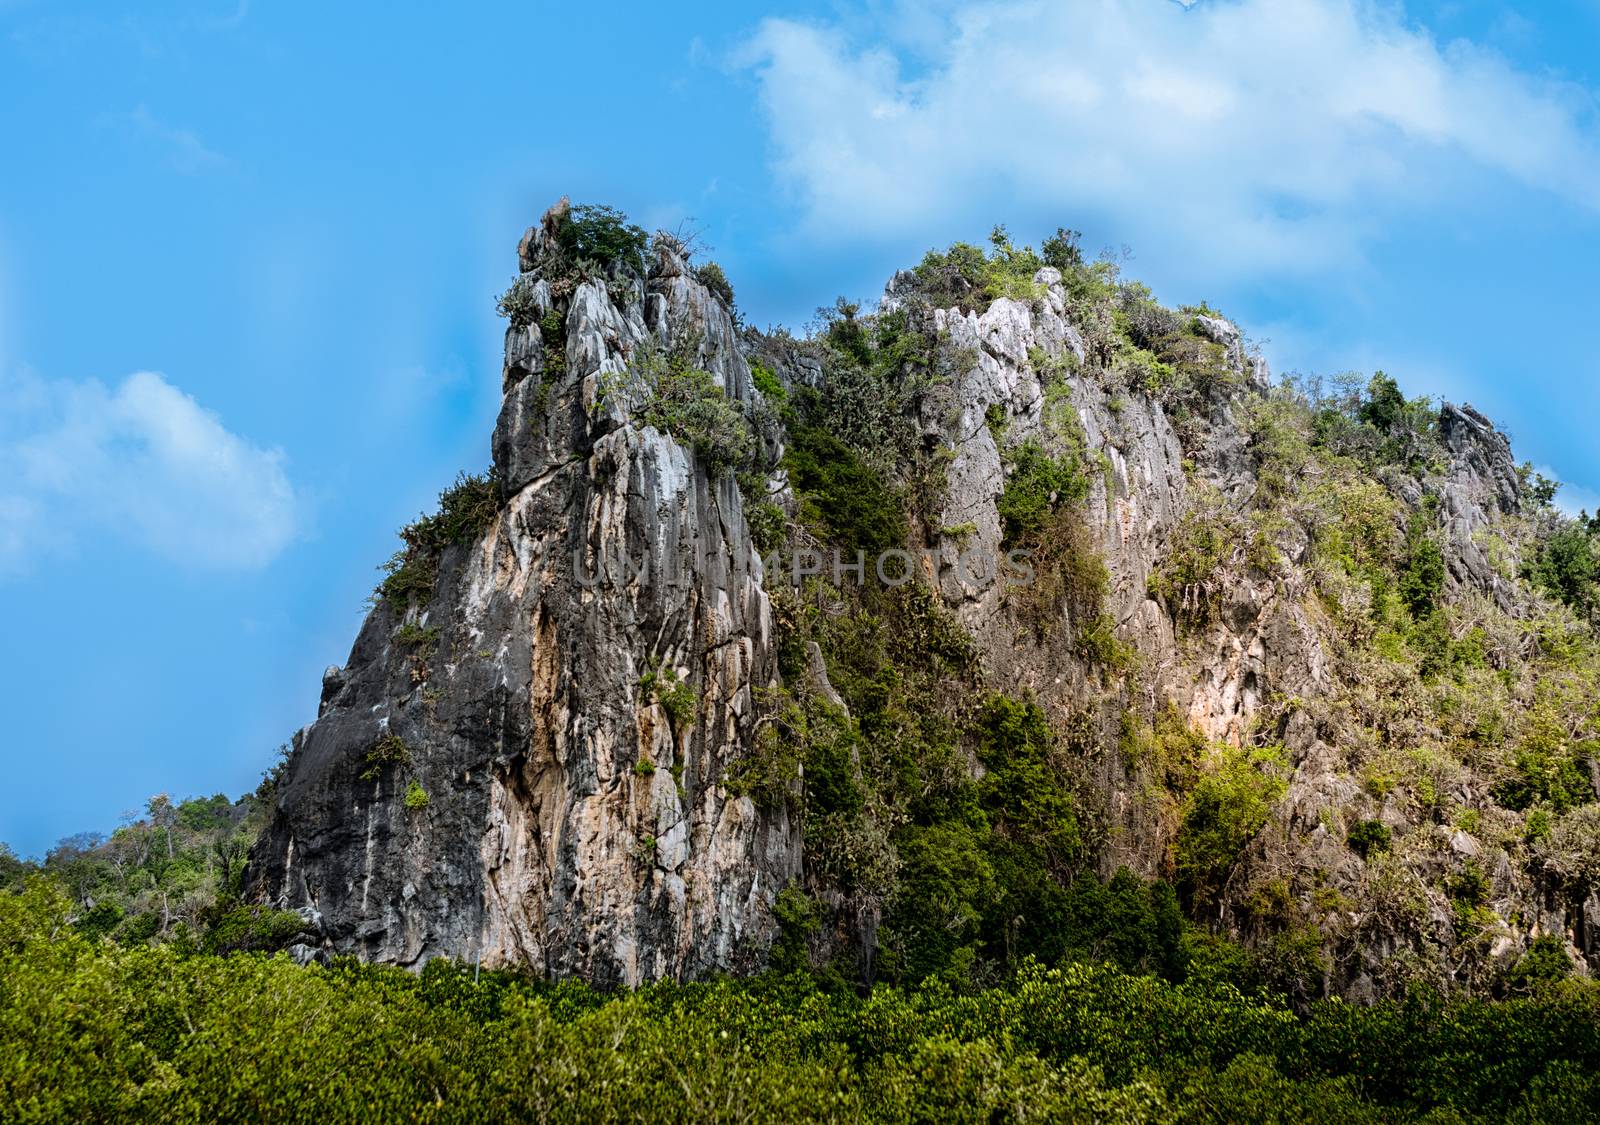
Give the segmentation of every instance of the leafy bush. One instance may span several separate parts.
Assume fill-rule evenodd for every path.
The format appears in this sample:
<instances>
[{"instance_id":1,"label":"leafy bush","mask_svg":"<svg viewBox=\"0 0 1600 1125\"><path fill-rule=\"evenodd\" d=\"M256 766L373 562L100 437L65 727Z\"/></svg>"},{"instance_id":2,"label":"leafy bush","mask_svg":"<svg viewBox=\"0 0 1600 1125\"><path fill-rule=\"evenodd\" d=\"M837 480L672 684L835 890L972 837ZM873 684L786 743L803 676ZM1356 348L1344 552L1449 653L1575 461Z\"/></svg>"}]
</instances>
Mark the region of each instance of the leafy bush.
<instances>
[{"instance_id":1,"label":"leafy bush","mask_svg":"<svg viewBox=\"0 0 1600 1125\"><path fill-rule=\"evenodd\" d=\"M833 307L818 309L818 330L813 341L828 374L819 387L798 386L794 390L796 416L791 427L819 428L836 437L884 478L910 468L922 452L922 433L915 421L929 400L941 393L949 374L939 368L935 336L925 323L915 324L906 309L862 317L859 306L840 298Z\"/></svg>"},{"instance_id":2,"label":"leafy bush","mask_svg":"<svg viewBox=\"0 0 1600 1125\"><path fill-rule=\"evenodd\" d=\"M497 486L488 474L475 475L460 473L453 484L440 493L438 513L411 526L408 542L413 539L433 549L442 549L447 546L468 544L474 541L493 523L499 508Z\"/></svg>"},{"instance_id":3,"label":"leafy bush","mask_svg":"<svg viewBox=\"0 0 1600 1125\"><path fill-rule=\"evenodd\" d=\"M1036 542L1040 535L1059 513L1068 511L1087 496L1091 480L1083 470L1080 458L1071 454L1060 457L1052 457L1037 439L1031 437L1005 454L1009 469L1003 492L997 504L1003 530L1002 542L1008 547Z\"/></svg>"},{"instance_id":4,"label":"leafy bush","mask_svg":"<svg viewBox=\"0 0 1600 1125\"><path fill-rule=\"evenodd\" d=\"M411 779L408 783L403 799L404 806L407 810L415 812L426 808L430 800L429 795L417 779Z\"/></svg>"},{"instance_id":5,"label":"leafy bush","mask_svg":"<svg viewBox=\"0 0 1600 1125\"><path fill-rule=\"evenodd\" d=\"M363 759L363 768L360 775L363 781L376 781L389 766L410 764L411 758L410 748L402 738L392 733L386 733L374 742L365 753Z\"/></svg>"},{"instance_id":6,"label":"leafy bush","mask_svg":"<svg viewBox=\"0 0 1600 1125\"><path fill-rule=\"evenodd\" d=\"M937 308L955 307L968 312L984 312L994 300L1003 297L1032 301L1041 294L1032 277L1047 263L1028 246L1015 247L1003 226L996 226L990 236L991 249L988 255L978 247L958 241L943 252L930 250L912 273L914 292L920 299ZM1076 256L1076 242L1068 237L1077 233L1058 230L1056 236L1047 243L1047 250L1066 262Z\"/></svg>"},{"instance_id":7,"label":"leafy bush","mask_svg":"<svg viewBox=\"0 0 1600 1125\"><path fill-rule=\"evenodd\" d=\"M1415 515L1410 522L1406 544L1406 557L1400 573L1398 587L1401 598L1414 618L1420 620L1429 616L1439 604L1444 585L1445 569L1442 551L1435 539L1429 534L1424 519Z\"/></svg>"},{"instance_id":8,"label":"leafy bush","mask_svg":"<svg viewBox=\"0 0 1600 1125\"><path fill-rule=\"evenodd\" d=\"M1573 962L1560 938L1546 933L1536 938L1513 966L1506 972L1503 982L1504 989L1514 995L1532 993L1572 976Z\"/></svg>"},{"instance_id":9,"label":"leafy bush","mask_svg":"<svg viewBox=\"0 0 1600 1125\"><path fill-rule=\"evenodd\" d=\"M1352 825L1347 835L1347 844L1364 859L1375 853L1387 852L1391 845L1391 835L1388 827L1376 820L1361 820Z\"/></svg>"},{"instance_id":10,"label":"leafy bush","mask_svg":"<svg viewBox=\"0 0 1600 1125\"><path fill-rule=\"evenodd\" d=\"M571 207L558 221L555 236L558 247L567 260L576 263L593 263L603 268L617 263L640 274L645 273L645 256L648 245L648 236L642 228L628 222L625 214L612 206L584 204Z\"/></svg>"},{"instance_id":11,"label":"leafy bush","mask_svg":"<svg viewBox=\"0 0 1600 1125\"><path fill-rule=\"evenodd\" d=\"M1268 771L1282 763L1278 752L1271 750L1244 751L1220 747L1218 758L1203 773L1185 803L1176 847L1175 866L1180 885L1196 910L1213 903L1245 846L1265 825L1273 805L1287 788L1282 780Z\"/></svg>"},{"instance_id":12,"label":"leafy bush","mask_svg":"<svg viewBox=\"0 0 1600 1125\"><path fill-rule=\"evenodd\" d=\"M799 427L791 432L791 444L783 462L801 502L800 517L823 541L837 546L852 559L856 550L864 550L869 561L888 549L902 547L908 536L899 498L878 473L864 463L855 451L830 433L818 427Z\"/></svg>"},{"instance_id":13,"label":"leafy bush","mask_svg":"<svg viewBox=\"0 0 1600 1125\"><path fill-rule=\"evenodd\" d=\"M230 900L223 900L202 915L205 932L201 945L205 952L212 954L251 952L272 952L283 948L295 937L307 931L309 925L297 912L273 910L260 905L248 905Z\"/></svg>"},{"instance_id":14,"label":"leafy bush","mask_svg":"<svg viewBox=\"0 0 1600 1125\"><path fill-rule=\"evenodd\" d=\"M707 288L710 293L730 309L734 304L734 291L723 270L715 261L708 261L695 267L693 271L694 278Z\"/></svg>"},{"instance_id":15,"label":"leafy bush","mask_svg":"<svg viewBox=\"0 0 1600 1125\"><path fill-rule=\"evenodd\" d=\"M1535 557L1525 569L1525 575L1535 586L1580 614L1592 616L1600 602L1600 561L1592 533L1580 522L1568 522L1539 543Z\"/></svg>"},{"instance_id":16,"label":"leafy bush","mask_svg":"<svg viewBox=\"0 0 1600 1125\"><path fill-rule=\"evenodd\" d=\"M1438 411L1427 398L1405 399L1392 378L1379 370L1364 387L1353 376L1335 379L1335 393L1325 396L1318 388L1312 387L1313 435L1315 444L1339 456L1351 457L1372 469L1389 464L1413 473L1429 470L1441 457L1442 449L1438 432Z\"/></svg>"},{"instance_id":17,"label":"leafy bush","mask_svg":"<svg viewBox=\"0 0 1600 1125\"><path fill-rule=\"evenodd\" d=\"M399 532L404 545L382 568L386 574L376 590L376 596L401 612L430 598L437 579L440 553L448 547L472 544L492 525L499 512L499 488L490 474L472 475L463 472L440 494L438 511L431 515L423 515Z\"/></svg>"},{"instance_id":18,"label":"leafy bush","mask_svg":"<svg viewBox=\"0 0 1600 1125\"><path fill-rule=\"evenodd\" d=\"M653 427L694 451L712 473L753 463L757 450L754 430L741 402L728 397L709 372L690 366L692 350L685 341L668 350L646 349L637 355L630 369L602 390L602 401L608 401L613 393L621 393L635 424Z\"/></svg>"},{"instance_id":19,"label":"leafy bush","mask_svg":"<svg viewBox=\"0 0 1600 1125\"><path fill-rule=\"evenodd\" d=\"M642 692L647 698L651 698L663 708L674 730L680 730L694 721L699 703L699 694L688 681L681 680L675 669L668 665L663 665L657 669L648 671L640 678L639 685Z\"/></svg>"},{"instance_id":20,"label":"leafy bush","mask_svg":"<svg viewBox=\"0 0 1600 1125\"><path fill-rule=\"evenodd\" d=\"M788 394L778 374L760 362L751 362L750 369L752 384L759 393L775 407L782 407L788 401Z\"/></svg>"},{"instance_id":21,"label":"leafy bush","mask_svg":"<svg viewBox=\"0 0 1600 1125\"><path fill-rule=\"evenodd\" d=\"M538 306L533 294L534 282L525 276L518 276L505 292L497 298L496 309L497 314L508 319L512 328L519 329L533 323L538 313Z\"/></svg>"},{"instance_id":22,"label":"leafy bush","mask_svg":"<svg viewBox=\"0 0 1600 1125\"><path fill-rule=\"evenodd\" d=\"M566 330L565 319L559 310L552 308L545 313L540 322L540 330L544 351L544 382L548 384L564 375L566 370Z\"/></svg>"},{"instance_id":23,"label":"leafy bush","mask_svg":"<svg viewBox=\"0 0 1600 1125\"><path fill-rule=\"evenodd\" d=\"M423 627L411 622L404 622L393 634L393 641L400 646L410 648L431 646L439 637L439 628L435 626Z\"/></svg>"}]
</instances>

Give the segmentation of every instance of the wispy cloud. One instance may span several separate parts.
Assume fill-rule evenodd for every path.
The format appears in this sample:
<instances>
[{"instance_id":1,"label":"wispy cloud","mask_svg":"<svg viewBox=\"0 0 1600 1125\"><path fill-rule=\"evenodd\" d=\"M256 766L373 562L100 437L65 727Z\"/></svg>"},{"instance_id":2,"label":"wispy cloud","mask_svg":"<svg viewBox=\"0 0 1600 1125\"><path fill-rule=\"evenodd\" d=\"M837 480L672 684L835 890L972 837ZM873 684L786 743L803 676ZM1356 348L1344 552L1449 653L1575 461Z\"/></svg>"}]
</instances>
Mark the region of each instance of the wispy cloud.
<instances>
[{"instance_id":1,"label":"wispy cloud","mask_svg":"<svg viewBox=\"0 0 1600 1125\"><path fill-rule=\"evenodd\" d=\"M944 36L916 36L916 47L894 52L860 28L769 19L761 25L733 60L757 76L778 173L795 194L815 235L846 239L882 232L911 232L971 216L972 202L1007 198L1070 216L1092 210L1142 239L1157 238L1175 255L1203 259L1207 273L1314 270L1356 260L1390 215L1470 205L1482 190L1509 182L1600 212L1600 155L1593 92L1518 69L1482 46L1441 42L1404 21L1397 8L1350 0L1212 0L1188 5L1160 0L989 0L947 8Z\"/></svg>"},{"instance_id":2,"label":"wispy cloud","mask_svg":"<svg viewBox=\"0 0 1600 1125\"><path fill-rule=\"evenodd\" d=\"M113 389L101 383L49 380L26 372L0 377L0 396L9 406L0 424L0 574L32 571L44 557L69 549L80 539L131 544L178 563L202 569L253 569L269 563L297 536L302 506L285 472L282 452L257 446L227 429L219 418L156 373L138 372Z\"/></svg>"},{"instance_id":3,"label":"wispy cloud","mask_svg":"<svg viewBox=\"0 0 1600 1125\"><path fill-rule=\"evenodd\" d=\"M249 14L251 5L249 0L237 0L233 11L226 15L206 18L203 22L205 27L210 30L231 30L240 26L245 20Z\"/></svg>"},{"instance_id":4,"label":"wispy cloud","mask_svg":"<svg viewBox=\"0 0 1600 1125\"><path fill-rule=\"evenodd\" d=\"M226 156L207 145L194 130L169 124L153 115L145 104L140 104L131 112L113 116L111 120L133 138L159 152L174 170L185 175L194 175L226 168L230 162Z\"/></svg>"}]
</instances>

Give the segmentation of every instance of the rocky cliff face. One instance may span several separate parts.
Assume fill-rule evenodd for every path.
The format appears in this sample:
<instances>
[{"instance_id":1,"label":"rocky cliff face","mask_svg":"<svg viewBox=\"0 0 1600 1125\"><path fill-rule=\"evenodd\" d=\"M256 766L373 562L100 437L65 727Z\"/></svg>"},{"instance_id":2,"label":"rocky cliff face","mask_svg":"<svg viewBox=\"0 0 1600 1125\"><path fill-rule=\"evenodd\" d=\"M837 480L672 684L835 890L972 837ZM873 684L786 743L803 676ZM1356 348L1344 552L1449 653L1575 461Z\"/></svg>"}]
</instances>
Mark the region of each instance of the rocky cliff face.
<instances>
[{"instance_id":1,"label":"rocky cliff face","mask_svg":"<svg viewBox=\"0 0 1600 1125\"><path fill-rule=\"evenodd\" d=\"M1319 934L1327 988L1370 996L1406 971L1472 983L1541 934L1557 935L1579 962L1600 967L1600 899L1548 873L1562 866L1529 825L1538 800L1513 810L1500 803L1511 731L1492 754L1468 687L1525 678L1504 700L1532 715L1551 679L1534 677L1530 621L1547 607L1515 574L1534 521L1507 440L1470 407L1444 406L1428 451L1367 474L1315 432L1226 320L1199 309L1141 330L1149 303L1123 304L1121 325L1049 265L1024 278L1024 294L950 306L928 300L911 273L892 280L877 315L911 314L946 374L908 408L923 448L940 451L943 488L913 528L923 575L972 641L983 681L1038 701L1053 725L1090 731L1074 768L1097 819L1096 868L1181 877L1194 781L1235 748L1272 750L1266 814L1190 907L1194 917L1260 944L1291 932ZM645 268L623 262L576 277L546 268L561 254L559 207L524 238L494 446L496 514L482 530L441 550L423 595L378 602L343 669L329 669L319 719L301 734L251 877L261 897L318 915L329 948L410 966L439 954L621 982L759 968L777 932L773 906L782 887L803 884L851 921L828 932L870 948L884 900L834 891L807 866L800 801L757 801L731 779L756 745L768 690L781 684L771 592L794 583L764 571L749 527L753 497L804 526L806 502L781 466L783 428L754 426L744 489L706 445L664 425L623 384L668 349L752 418L764 409L750 367L756 356L793 392L834 378L826 346L740 330L671 238L658 238ZM963 553L1001 557L1012 544L1000 503L1029 443L1073 451L1093 471L1071 521L1106 572L1093 601L1025 605L998 573L970 573ZM1438 548L1444 618L1409 594L1407 617L1446 630L1445 650L1475 646L1446 685L1426 666L1424 625L1394 627L1382 567L1427 567L1423 541ZM1192 761L1142 752L1174 718L1201 749ZM1371 822L1388 834L1382 849L1352 850L1353 828ZM806 677L843 708L816 650ZM1157 353L1185 372L1181 398ZM637 564L601 580L605 559Z\"/></svg>"},{"instance_id":2,"label":"rocky cliff face","mask_svg":"<svg viewBox=\"0 0 1600 1125\"><path fill-rule=\"evenodd\" d=\"M580 281L558 299L537 268L553 247L550 221L524 239L521 255L529 306L507 333L504 403L493 441L500 510L481 538L444 549L432 591L405 610L384 599L368 617L345 668L328 670L319 719L298 735L271 829L256 851L261 894L318 914L332 948L407 966L441 955L613 982L751 969L764 963L776 892L800 872L800 838L783 812L762 812L714 783L741 748L753 718L752 691L774 677L769 605L732 476L709 474L694 454L657 430L632 426L621 402L602 402L606 381L642 350L693 337L699 364L733 400L749 399L750 380L727 309L690 276L680 253L661 243L644 276L620 269Z\"/></svg>"}]
</instances>

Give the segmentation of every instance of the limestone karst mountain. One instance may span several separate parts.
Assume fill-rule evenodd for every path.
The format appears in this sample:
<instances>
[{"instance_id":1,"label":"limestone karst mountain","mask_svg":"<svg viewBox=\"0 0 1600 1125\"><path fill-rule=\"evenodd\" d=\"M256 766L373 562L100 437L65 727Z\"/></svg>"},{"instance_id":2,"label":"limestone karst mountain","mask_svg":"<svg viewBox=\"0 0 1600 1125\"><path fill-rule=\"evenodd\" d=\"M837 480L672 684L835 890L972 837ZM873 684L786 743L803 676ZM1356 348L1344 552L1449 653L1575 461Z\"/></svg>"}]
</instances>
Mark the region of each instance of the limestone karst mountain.
<instances>
[{"instance_id":1,"label":"limestone karst mountain","mask_svg":"<svg viewBox=\"0 0 1600 1125\"><path fill-rule=\"evenodd\" d=\"M523 238L507 313L503 401L488 479L462 478L435 515L411 527L344 667L327 671L318 719L300 734L251 865L249 894L314 919L323 948L413 967L436 955L615 982L759 969L782 934L862 978L949 961L981 965L1052 948L1084 875L1168 881L1192 919L1263 949L1305 986L1369 997L1419 976L1479 984L1541 937L1556 937L1580 966L1599 968L1596 649L1581 596L1561 598L1550 546L1572 530L1493 425L1469 407L1407 401L1391 381L1278 387L1236 326L1204 306L1169 311L1061 232L1036 254L997 232L991 253L958 245L895 277L872 313L841 302L806 339L740 326L726 280L669 234L647 240L607 210L559 205Z\"/></svg>"}]
</instances>

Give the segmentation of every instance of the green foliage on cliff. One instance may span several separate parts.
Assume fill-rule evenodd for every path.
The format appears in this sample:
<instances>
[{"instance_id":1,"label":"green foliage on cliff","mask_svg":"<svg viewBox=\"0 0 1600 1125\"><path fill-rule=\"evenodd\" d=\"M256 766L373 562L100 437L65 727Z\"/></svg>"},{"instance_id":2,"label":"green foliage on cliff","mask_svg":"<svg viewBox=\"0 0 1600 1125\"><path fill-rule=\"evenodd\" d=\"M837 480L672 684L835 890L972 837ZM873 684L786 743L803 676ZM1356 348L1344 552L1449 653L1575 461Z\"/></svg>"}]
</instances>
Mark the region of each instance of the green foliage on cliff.
<instances>
[{"instance_id":1,"label":"green foliage on cliff","mask_svg":"<svg viewBox=\"0 0 1600 1125\"><path fill-rule=\"evenodd\" d=\"M398 532L405 545L382 566L385 575L374 595L403 614L408 608L427 604L438 578L439 557L448 547L472 544L491 526L499 511L499 489L491 474L461 474L439 496L438 511L424 515Z\"/></svg>"},{"instance_id":2,"label":"green foliage on cliff","mask_svg":"<svg viewBox=\"0 0 1600 1125\"><path fill-rule=\"evenodd\" d=\"M693 365L694 342L682 339L669 348L641 348L627 371L610 377L602 387L600 402L609 402L614 395L621 398L636 424L651 426L689 448L713 474L732 468L750 468L757 454L756 435L744 405L727 394L710 373Z\"/></svg>"},{"instance_id":3,"label":"green foliage on cliff","mask_svg":"<svg viewBox=\"0 0 1600 1125\"><path fill-rule=\"evenodd\" d=\"M1003 544L1007 546L1036 542L1059 513L1068 513L1087 496L1090 484L1080 452L1075 449L1062 456L1052 456L1036 438L1030 438L1004 452L1007 469L1005 487L996 505L1003 526Z\"/></svg>"},{"instance_id":4,"label":"green foliage on cliff","mask_svg":"<svg viewBox=\"0 0 1600 1125\"><path fill-rule=\"evenodd\" d=\"M802 426L790 432L791 445L783 463L801 500L800 517L823 541L836 546L852 561L857 550L865 551L870 565L881 552L905 546L907 533L900 498L888 483L849 446L819 426Z\"/></svg>"},{"instance_id":5,"label":"green foliage on cliff","mask_svg":"<svg viewBox=\"0 0 1600 1125\"><path fill-rule=\"evenodd\" d=\"M694 277L725 305L731 308L735 302L735 295L731 284L719 264L714 261L707 261L693 268Z\"/></svg>"},{"instance_id":6,"label":"green foliage on cliff","mask_svg":"<svg viewBox=\"0 0 1600 1125\"><path fill-rule=\"evenodd\" d=\"M1245 846L1265 824L1272 805L1284 794L1285 782L1276 775L1283 765L1281 751L1259 750L1249 753L1223 749L1215 760L1204 767L1183 808L1176 850L1175 869L1182 889L1193 907L1200 910L1213 903Z\"/></svg>"},{"instance_id":7,"label":"green foliage on cliff","mask_svg":"<svg viewBox=\"0 0 1600 1125\"><path fill-rule=\"evenodd\" d=\"M1526 576L1542 590L1584 616L1593 617L1600 606L1600 549L1596 546L1594 531L1584 523L1575 521L1563 525L1540 543L1526 570Z\"/></svg>"},{"instance_id":8,"label":"green foliage on cliff","mask_svg":"<svg viewBox=\"0 0 1600 1125\"><path fill-rule=\"evenodd\" d=\"M572 207L559 217L556 223L555 240L560 251L568 261L575 263L590 263L603 268L617 263L642 275L645 270L645 256L649 243L648 235L643 228L629 222L622 211L607 205L580 204Z\"/></svg>"}]
</instances>

